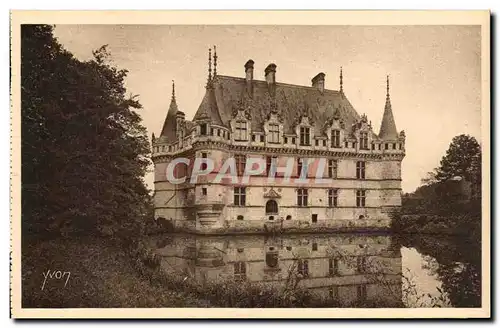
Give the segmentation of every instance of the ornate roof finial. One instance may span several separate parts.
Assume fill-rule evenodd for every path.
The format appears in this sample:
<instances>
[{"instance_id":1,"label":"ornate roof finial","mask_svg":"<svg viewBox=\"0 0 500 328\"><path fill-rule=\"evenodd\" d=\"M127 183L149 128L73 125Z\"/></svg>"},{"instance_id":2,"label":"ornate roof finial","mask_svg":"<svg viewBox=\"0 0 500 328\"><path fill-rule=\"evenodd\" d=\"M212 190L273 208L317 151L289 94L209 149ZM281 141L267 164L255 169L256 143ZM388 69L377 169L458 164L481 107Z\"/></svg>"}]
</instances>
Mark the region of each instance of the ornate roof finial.
<instances>
[{"instance_id":1,"label":"ornate roof finial","mask_svg":"<svg viewBox=\"0 0 500 328\"><path fill-rule=\"evenodd\" d=\"M217 58L216 47L214 44L214 57L213 55L214 61L214 72L213 76L215 77L217 74Z\"/></svg>"},{"instance_id":2,"label":"ornate roof finial","mask_svg":"<svg viewBox=\"0 0 500 328\"><path fill-rule=\"evenodd\" d=\"M389 75L387 75L387 92L386 96L388 100L390 98L389 85Z\"/></svg>"},{"instance_id":3,"label":"ornate roof finial","mask_svg":"<svg viewBox=\"0 0 500 328\"><path fill-rule=\"evenodd\" d=\"M209 48L209 66L208 70L209 74L208 75L208 82L210 82L212 78L212 61L211 63L212 57L211 52L211 48Z\"/></svg>"},{"instance_id":4,"label":"ornate roof finial","mask_svg":"<svg viewBox=\"0 0 500 328\"><path fill-rule=\"evenodd\" d=\"M172 80L172 100L175 100L175 82L176 81Z\"/></svg>"},{"instance_id":5,"label":"ornate roof finial","mask_svg":"<svg viewBox=\"0 0 500 328\"><path fill-rule=\"evenodd\" d=\"M340 68L340 93L343 93L343 76L342 65Z\"/></svg>"}]
</instances>

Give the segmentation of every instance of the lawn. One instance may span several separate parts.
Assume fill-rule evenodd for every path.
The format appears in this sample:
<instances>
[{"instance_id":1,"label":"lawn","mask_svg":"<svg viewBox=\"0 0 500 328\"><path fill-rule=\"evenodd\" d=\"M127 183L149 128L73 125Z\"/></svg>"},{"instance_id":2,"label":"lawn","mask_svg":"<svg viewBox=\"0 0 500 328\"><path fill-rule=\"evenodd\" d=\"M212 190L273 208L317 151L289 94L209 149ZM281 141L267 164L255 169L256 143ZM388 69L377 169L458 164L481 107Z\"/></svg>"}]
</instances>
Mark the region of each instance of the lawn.
<instances>
[{"instance_id":1,"label":"lawn","mask_svg":"<svg viewBox=\"0 0 500 328\"><path fill-rule=\"evenodd\" d=\"M42 241L24 238L22 246L22 306L26 308L45 308L109 307L207 307L207 302L195 298L182 292L169 290L143 276L134 268L133 261L122 248L106 239L85 237L77 239L57 239Z\"/></svg>"}]
</instances>

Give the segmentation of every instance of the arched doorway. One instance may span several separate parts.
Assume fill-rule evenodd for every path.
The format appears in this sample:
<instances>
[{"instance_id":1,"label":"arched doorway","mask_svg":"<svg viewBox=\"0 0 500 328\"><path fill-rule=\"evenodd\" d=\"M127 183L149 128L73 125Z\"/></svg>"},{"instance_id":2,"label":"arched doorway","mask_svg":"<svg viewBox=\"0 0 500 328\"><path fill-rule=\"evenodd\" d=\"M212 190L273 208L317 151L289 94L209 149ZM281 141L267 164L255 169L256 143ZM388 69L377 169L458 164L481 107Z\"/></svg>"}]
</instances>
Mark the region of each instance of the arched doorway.
<instances>
[{"instance_id":1,"label":"arched doorway","mask_svg":"<svg viewBox=\"0 0 500 328\"><path fill-rule=\"evenodd\" d=\"M268 200L266 204L266 209L265 207L266 215L274 214L278 214L278 205L276 201L274 200Z\"/></svg>"}]
</instances>

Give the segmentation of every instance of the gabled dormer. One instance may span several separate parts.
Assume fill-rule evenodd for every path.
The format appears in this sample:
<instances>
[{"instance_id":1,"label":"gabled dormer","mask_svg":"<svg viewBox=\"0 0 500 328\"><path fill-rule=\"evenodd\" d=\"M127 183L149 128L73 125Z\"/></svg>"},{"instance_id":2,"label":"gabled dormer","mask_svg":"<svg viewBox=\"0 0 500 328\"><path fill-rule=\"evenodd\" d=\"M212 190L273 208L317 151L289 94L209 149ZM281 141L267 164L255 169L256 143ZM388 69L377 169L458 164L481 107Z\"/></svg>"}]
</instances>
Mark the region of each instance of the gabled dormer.
<instances>
[{"instance_id":1,"label":"gabled dormer","mask_svg":"<svg viewBox=\"0 0 500 328\"><path fill-rule=\"evenodd\" d=\"M283 141L283 120L281 116L278 111L277 105L275 101L272 101L270 104L269 113L265 122L264 123L264 130L266 138L266 144L271 145L281 145Z\"/></svg>"},{"instance_id":2,"label":"gabled dormer","mask_svg":"<svg viewBox=\"0 0 500 328\"><path fill-rule=\"evenodd\" d=\"M247 142L250 140L251 132L251 108L250 103L240 100L235 108L233 108L233 117L231 121L230 120L232 141L237 142Z\"/></svg>"},{"instance_id":3,"label":"gabled dormer","mask_svg":"<svg viewBox=\"0 0 500 328\"><path fill-rule=\"evenodd\" d=\"M329 149L339 149L343 147L345 136L345 124L341 117L339 108L337 107L335 111L333 116L327 121L325 126L326 132L329 142Z\"/></svg>"},{"instance_id":4,"label":"gabled dormer","mask_svg":"<svg viewBox=\"0 0 500 328\"><path fill-rule=\"evenodd\" d=\"M305 147L312 146L312 143L314 135L314 125L308 114L308 110L304 109L299 116L296 121L295 132L298 137L298 147Z\"/></svg>"},{"instance_id":5,"label":"gabled dormer","mask_svg":"<svg viewBox=\"0 0 500 328\"><path fill-rule=\"evenodd\" d=\"M369 123L367 117L364 113L359 120L354 124L352 133L356 140L357 150L366 151L371 150L372 146L373 134L371 123L370 121Z\"/></svg>"}]
</instances>

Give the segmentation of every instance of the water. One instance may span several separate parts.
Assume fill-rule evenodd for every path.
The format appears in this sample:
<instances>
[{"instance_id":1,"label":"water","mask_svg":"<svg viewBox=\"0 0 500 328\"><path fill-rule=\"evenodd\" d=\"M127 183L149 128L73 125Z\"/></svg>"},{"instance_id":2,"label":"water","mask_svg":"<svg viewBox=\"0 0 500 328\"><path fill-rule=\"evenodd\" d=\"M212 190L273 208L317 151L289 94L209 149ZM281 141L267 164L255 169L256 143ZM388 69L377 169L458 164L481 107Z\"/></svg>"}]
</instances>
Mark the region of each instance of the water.
<instances>
[{"instance_id":1,"label":"water","mask_svg":"<svg viewBox=\"0 0 500 328\"><path fill-rule=\"evenodd\" d=\"M320 300L325 304L332 300L337 307L480 307L480 244L469 241L445 238L441 236L405 236L362 234L309 235L267 236L220 236L168 235L157 236L149 240L150 245L160 257L161 270L183 276L202 285L212 282L231 281L246 282L279 289L290 283L290 278L294 278L299 288L307 289L315 300Z\"/></svg>"}]
</instances>

